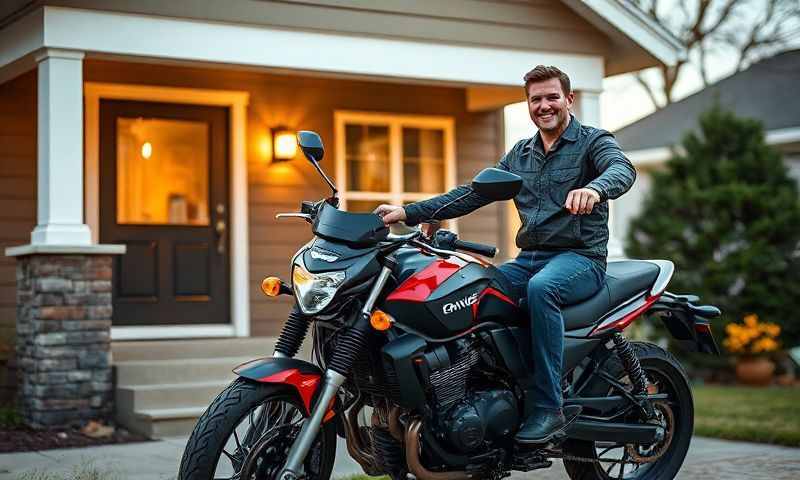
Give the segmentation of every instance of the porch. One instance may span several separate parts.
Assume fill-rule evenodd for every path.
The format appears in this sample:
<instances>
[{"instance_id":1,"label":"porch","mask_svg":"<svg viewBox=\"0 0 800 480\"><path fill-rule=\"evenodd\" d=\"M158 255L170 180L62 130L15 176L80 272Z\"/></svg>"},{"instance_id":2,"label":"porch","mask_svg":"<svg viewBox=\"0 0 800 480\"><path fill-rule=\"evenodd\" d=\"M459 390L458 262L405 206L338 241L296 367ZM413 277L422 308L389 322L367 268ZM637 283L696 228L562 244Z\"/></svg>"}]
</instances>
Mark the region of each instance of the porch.
<instances>
[{"instance_id":1,"label":"porch","mask_svg":"<svg viewBox=\"0 0 800 480\"><path fill-rule=\"evenodd\" d=\"M487 6L476 2L458 13L421 10L412 13L357 5L367 22L333 14L342 7L233 2L229 12L211 12L199 1L191 11L104 11L75 0L70 7L36 4L13 13L0 30L0 188L2 243L9 257L0 261L0 343L17 345L17 363L33 424L77 422L110 412L112 351L127 348L116 342L176 339L274 337L290 307L290 300L269 300L259 293L260 278L271 273L286 277L290 255L310 237L305 224L276 223L274 213L295 210L301 199L317 199L326 193L314 170L298 155L278 163L272 130L318 130L329 148L323 165L338 180L346 209L367 211L380 202L404 203L433 195L469 180L476 171L497 161L507 147L502 107L524 99L519 77L534 64L557 64L572 75L577 98L574 112L584 123L599 124L599 95L604 75L676 59L678 52L659 31L616 3L600 1L596 11L584 6ZM485 208L452 224L465 239L498 245L505 255L513 254L513 215L505 204ZM134 388L116 397L132 417L139 409ZM169 172L145 166L147 159L171 150L156 163L176 166ZM179 154L178 137L200 156ZM155 365L126 366L121 371L146 371ZM166 131L173 144L165 150L158 145ZM314 18L330 18L330 25L314 24ZM158 198L151 212L143 199ZM135 356L113 362L148 361Z\"/></svg>"}]
</instances>

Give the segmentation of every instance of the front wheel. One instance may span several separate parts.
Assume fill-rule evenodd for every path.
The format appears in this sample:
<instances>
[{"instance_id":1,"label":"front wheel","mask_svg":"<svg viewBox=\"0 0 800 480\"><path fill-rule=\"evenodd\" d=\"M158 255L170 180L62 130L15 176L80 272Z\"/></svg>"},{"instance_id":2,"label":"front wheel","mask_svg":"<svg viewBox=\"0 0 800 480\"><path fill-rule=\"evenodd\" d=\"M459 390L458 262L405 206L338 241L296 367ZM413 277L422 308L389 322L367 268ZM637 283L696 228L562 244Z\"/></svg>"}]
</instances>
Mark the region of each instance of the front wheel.
<instances>
[{"instance_id":1,"label":"front wheel","mask_svg":"<svg viewBox=\"0 0 800 480\"><path fill-rule=\"evenodd\" d=\"M668 401L655 403L657 421L665 427L668 444L644 445L631 445L571 440L564 444L565 468L571 480L635 479L640 480L671 480L677 475L687 453L693 431L693 400L687 377L679 362L670 353L655 345L641 342L630 342L650 382L649 393L667 393ZM607 361L604 370L621 383L630 386L630 381L618 358L614 356ZM613 394L607 382L597 377L597 382L588 386L587 396L603 396ZM635 414L628 421L634 422L638 420ZM567 459L571 456L581 459Z\"/></svg>"},{"instance_id":2,"label":"front wheel","mask_svg":"<svg viewBox=\"0 0 800 480\"><path fill-rule=\"evenodd\" d=\"M178 476L178 480L275 480L286 460L290 448L307 416L305 408L296 394L290 387L272 384L263 384L240 378L236 380L221 392L199 419L189 439L182 458ZM336 442L336 431L332 421L324 424L304 463L305 478L326 480L330 478L335 458Z\"/></svg>"}]
</instances>

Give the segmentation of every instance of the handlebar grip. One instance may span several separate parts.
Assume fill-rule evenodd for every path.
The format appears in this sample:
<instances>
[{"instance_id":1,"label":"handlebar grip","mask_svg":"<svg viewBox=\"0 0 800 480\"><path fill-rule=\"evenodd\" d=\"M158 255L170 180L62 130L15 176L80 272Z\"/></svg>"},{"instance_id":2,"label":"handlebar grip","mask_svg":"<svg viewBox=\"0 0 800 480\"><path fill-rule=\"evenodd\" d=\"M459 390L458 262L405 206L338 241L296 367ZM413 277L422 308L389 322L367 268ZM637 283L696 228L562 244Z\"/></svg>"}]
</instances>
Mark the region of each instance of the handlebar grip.
<instances>
[{"instance_id":1,"label":"handlebar grip","mask_svg":"<svg viewBox=\"0 0 800 480\"><path fill-rule=\"evenodd\" d=\"M496 247L488 245L472 242L459 240L455 240L454 245L456 249L464 250L484 256L492 258L496 255L497 251Z\"/></svg>"}]
</instances>

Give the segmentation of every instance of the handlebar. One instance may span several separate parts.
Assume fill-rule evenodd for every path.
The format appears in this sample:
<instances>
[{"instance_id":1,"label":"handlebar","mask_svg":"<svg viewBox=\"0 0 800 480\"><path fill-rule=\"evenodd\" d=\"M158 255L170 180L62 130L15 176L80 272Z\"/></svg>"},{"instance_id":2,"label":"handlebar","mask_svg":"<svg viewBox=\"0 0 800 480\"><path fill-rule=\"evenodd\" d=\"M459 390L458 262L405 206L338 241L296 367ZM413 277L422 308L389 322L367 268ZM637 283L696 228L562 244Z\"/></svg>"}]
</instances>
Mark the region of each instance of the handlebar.
<instances>
[{"instance_id":1,"label":"handlebar","mask_svg":"<svg viewBox=\"0 0 800 480\"><path fill-rule=\"evenodd\" d=\"M464 241L456 239L454 242L454 247L457 249L466 251L491 258L495 257L497 253L497 248L493 246L474 242Z\"/></svg>"},{"instance_id":2,"label":"handlebar","mask_svg":"<svg viewBox=\"0 0 800 480\"><path fill-rule=\"evenodd\" d=\"M423 235L419 229L415 229L405 234L395 234L389 233L386 238L389 250L393 250L406 243L413 243L417 242L424 247L427 243L427 248L435 250L461 250L491 258L495 257L498 250L493 246L474 242L459 240L455 233L445 230L438 230L433 239L427 240L423 239L417 240ZM275 218L300 218L312 224L322 203L326 200L316 202L302 201L300 212L282 213L277 214Z\"/></svg>"}]
</instances>

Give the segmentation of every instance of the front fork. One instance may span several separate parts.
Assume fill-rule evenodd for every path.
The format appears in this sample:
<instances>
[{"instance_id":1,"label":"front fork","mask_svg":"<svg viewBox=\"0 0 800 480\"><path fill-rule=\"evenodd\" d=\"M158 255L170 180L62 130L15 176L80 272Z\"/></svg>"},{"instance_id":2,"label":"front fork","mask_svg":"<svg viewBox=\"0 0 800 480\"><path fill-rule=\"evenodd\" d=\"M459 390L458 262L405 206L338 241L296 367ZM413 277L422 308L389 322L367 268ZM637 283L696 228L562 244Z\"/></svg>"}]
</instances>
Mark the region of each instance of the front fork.
<instances>
[{"instance_id":1,"label":"front fork","mask_svg":"<svg viewBox=\"0 0 800 480\"><path fill-rule=\"evenodd\" d=\"M329 405L346 379L356 358L366 345L368 329L370 328L369 319L374 306L392 271L392 261L387 259L358 317L354 323L342 336L325 372L323 385L318 399L312 408L310 417L303 425L289 452L286 462L279 476L279 480L294 480L302 477L302 464L319 432ZM277 345L274 356L289 356L284 352L278 351Z\"/></svg>"}]
</instances>

